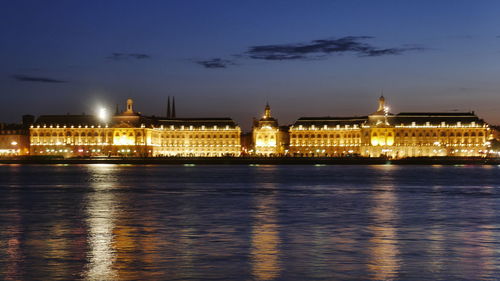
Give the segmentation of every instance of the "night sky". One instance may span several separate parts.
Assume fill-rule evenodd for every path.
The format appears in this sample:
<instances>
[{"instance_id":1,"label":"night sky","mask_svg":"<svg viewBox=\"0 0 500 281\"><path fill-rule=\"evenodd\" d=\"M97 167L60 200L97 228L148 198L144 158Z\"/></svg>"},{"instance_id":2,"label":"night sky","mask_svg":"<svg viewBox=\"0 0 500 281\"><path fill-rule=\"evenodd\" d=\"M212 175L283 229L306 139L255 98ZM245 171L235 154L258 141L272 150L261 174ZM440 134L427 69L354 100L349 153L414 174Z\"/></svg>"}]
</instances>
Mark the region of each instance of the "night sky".
<instances>
[{"instance_id":1,"label":"night sky","mask_svg":"<svg viewBox=\"0 0 500 281\"><path fill-rule=\"evenodd\" d=\"M178 117L233 117L245 130L251 126L251 117L260 116L267 100L280 124L287 124L302 116L341 116L366 115L376 110L376 101L382 90L392 112L472 110L492 124L500 123L500 1L192 1L38 1L2 1L0 12L0 122L18 122L23 114L67 114L94 113L96 106L103 105L114 111L116 102L123 106L127 97L134 98L136 110L149 115L165 115L167 96L176 96Z\"/></svg>"}]
</instances>

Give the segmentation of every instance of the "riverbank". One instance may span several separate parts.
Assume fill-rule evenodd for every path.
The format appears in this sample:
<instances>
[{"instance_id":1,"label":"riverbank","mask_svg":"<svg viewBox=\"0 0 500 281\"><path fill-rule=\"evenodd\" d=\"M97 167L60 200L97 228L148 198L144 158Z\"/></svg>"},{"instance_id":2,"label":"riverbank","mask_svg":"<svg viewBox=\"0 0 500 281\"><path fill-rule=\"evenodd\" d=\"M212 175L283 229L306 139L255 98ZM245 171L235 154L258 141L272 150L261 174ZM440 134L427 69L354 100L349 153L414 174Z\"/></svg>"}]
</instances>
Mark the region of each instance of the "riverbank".
<instances>
[{"instance_id":1,"label":"riverbank","mask_svg":"<svg viewBox=\"0 0 500 281\"><path fill-rule=\"evenodd\" d=\"M24 157L22 158L0 159L0 164L119 164L154 165L182 165L186 164L203 165L286 165L381 165L389 164L400 165L500 165L500 158L462 157L418 157L399 159L352 157L335 158L329 157L227 157L181 157L151 158L52 158L30 157Z\"/></svg>"}]
</instances>

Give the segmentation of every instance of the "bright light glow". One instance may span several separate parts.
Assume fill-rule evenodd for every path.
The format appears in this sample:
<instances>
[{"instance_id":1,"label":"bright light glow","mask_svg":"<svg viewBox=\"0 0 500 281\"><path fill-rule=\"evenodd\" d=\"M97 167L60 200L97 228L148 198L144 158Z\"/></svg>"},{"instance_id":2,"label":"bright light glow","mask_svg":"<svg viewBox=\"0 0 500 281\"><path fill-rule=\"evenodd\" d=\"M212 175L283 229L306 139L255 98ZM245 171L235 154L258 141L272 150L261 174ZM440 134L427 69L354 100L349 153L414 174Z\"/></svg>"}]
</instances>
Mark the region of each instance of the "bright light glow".
<instances>
[{"instance_id":1,"label":"bright light glow","mask_svg":"<svg viewBox=\"0 0 500 281\"><path fill-rule=\"evenodd\" d=\"M12 146L16 146L18 143L16 141L12 141L11 144Z\"/></svg>"},{"instance_id":2,"label":"bright light glow","mask_svg":"<svg viewBox=\"0 0 500 281\"><path fill-rule=\"evenodd\" d=\"M106 108L102 107L100 107L98 111L98 117L101 121L106 122L108 120L108 116Z\"/></svg>"}]
</instances>

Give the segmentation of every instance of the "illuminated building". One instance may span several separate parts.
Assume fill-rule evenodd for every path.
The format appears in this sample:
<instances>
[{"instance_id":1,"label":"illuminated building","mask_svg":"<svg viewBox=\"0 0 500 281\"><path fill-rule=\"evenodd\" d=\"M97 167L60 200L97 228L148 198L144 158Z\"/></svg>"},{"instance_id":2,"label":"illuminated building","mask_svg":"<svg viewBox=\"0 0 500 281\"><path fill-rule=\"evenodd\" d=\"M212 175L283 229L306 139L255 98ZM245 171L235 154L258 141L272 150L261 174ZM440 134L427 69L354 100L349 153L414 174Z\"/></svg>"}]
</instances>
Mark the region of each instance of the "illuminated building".
<instances>
[{"instance_id":1,"label":"illuminated building","mask_svg":"<svg viewBox=\"0 0 500 281\"><path fill-rule=\"evenodd\" d=\"M271 116L271 110L269 104L266 104L264 116L259 120L254 122L253 130L252 135L253 135L254 153L258 155L270 156L271 155L281 155L285 153L286 137L287 133L278 126L278 121Z\"/></svg>"},{"instance_id":2,"label":"illuminated building","mask_svg":"<svg viewBox=\"0 0 500 281\"><path fill-rule=\"evenodd\" d=\"M144 116L133 110L133 100L128 99L126 110L108 118L103 115L41 115L30 128L31 155L62 155L66 157L85 156L133 156L137 157L166 156L223 156L227 155L236 156L240 155L240 128L231 118L175 118L175 100L171 109L168 105L167 117Z\"/></svg>"},{"instance_id":3,"label":"illuminated building","mask_svg":"<svg viewBox=\"0 0 500 281\"><path fill-rule=\"evenodd\" d=\"M165 156L191 156L195 157L238 156L242 153L264 156L333 157L359 156L374 157L385 156L394 158L436 156L486 156L495 154L492 145L498 143L493 140L496 131L472 112L407 112L391 114L382 95L376 112L366 116L350 117L302 117L289 127L279 126L277 120L271 114L271 109L267 103L263 117L254 122L252 133L246 137L242 138L240 127L230 118L176 118L175 100L169 98L166 117L145 116L134 111L132 99L127 100L126 110L109 117L105 109L100 109L98 115L41 115L29 129L29 143L26 132L16 131L12 135L12 130L0 129L0 155L27 154L29 148L30 155L60 155L65 157L122 156L146 157ZM242 150L242 142L246 146ZM20 147L14 148L14 143Z\"/></svg>"},{"instance_id":4,"label":"illuminated building","mask_svg":"<svg viewBox=\"0 0 500 281\"><path fill-rule=\"evenodd\" d=\"M491 130L488 124L471 112L455 113L443 113L411 112L407 113L391 114L385 104L385 99L382 95L379 99L379 105L377 111L368 116L354 117L304 117L297 120L290 128L290 143L289 154L297 156L341 156L358 155L371 157L386 156L398 158L407 157L430 156L485 156L490 146Z\"/></svg>"},{"instance_id":5,"label":"illuminated building","mask_svg":"<svg viewBox=\"0 0 500 281\"><path fill-rule=\"evenodd\" d=\"M30 115L23 115L23 124L6 124L0 123L0 156L11 156L28 155L30 143L29 138L29 127L33 122L34 116Z\"/></svg>"}]
</instances>

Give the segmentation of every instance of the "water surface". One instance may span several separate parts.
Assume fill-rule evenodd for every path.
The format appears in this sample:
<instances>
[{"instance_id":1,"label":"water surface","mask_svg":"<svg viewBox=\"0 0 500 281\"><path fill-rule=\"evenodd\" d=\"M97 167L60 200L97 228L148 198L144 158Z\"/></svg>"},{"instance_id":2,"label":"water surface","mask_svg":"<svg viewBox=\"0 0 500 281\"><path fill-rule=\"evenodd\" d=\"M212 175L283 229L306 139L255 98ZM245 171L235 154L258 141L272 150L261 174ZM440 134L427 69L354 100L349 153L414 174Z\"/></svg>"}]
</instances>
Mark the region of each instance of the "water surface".
<instances>
[{"instance_id":1,"label":"water surface","mask_svg":"<svg viewBox=\"0 0 500 281\"><path fill-rule=\"evenodd\" d=\"M496 166L234 166L138 166L97 164L64 166L0 165L0 279L11 280L247 280L496 280L500 274L500 167Z\"/></svg>"}]
</instances>

